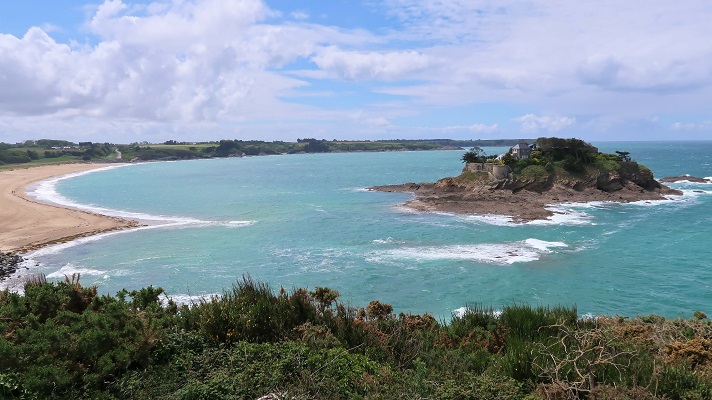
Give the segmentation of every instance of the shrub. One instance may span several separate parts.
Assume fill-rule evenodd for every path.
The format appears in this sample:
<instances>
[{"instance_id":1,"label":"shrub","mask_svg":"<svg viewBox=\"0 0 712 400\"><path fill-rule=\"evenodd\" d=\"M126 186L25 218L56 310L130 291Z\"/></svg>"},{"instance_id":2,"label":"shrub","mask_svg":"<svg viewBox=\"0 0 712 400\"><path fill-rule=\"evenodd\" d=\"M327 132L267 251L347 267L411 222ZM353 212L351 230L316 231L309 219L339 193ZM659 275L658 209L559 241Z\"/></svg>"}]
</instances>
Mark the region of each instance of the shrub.
<instances>
[{"instance_id":1,"label":"shrub","mask_svg":"<svg viewBox=\"0 0 712 400\"><path fill-rule=\"evenodd\" d=\"M466 374L462 377L462 381L448 380L437 386L434 391L434 398L443 399L485 399L516 400L523 399L525 394L522 384L511 378L494 375L480 375Z\"/></svg>"},{"instance_id":2,"label":"shrub","mask_svg":"<svg viewBox=\"0 0 712 400\"><path fill-rule=\"evenodd\" d=\"M157 396L168 398L196 399L259 398L269 394L281 395L285 398L363 398L366 392L370 378L378 376L382 368L362 355L351 353L342 348L332 349L313 349L301 343L291 342L268 344L237 342L229 349L209 347L199 352L189 350L176 353L166 366L154 366L144 374L134 373L126 375L118 386L125 397L148 398Z\"/></svg>"},{"instance_id":3,"label":"shrub","mask_svg":"<svg viewBox=\"0 0 712 400\"><path fill-rule=\"evenodd\" d=\"M665 350L666 355L671 362L683 363L695 369L697 366L709 364L712 360L712 340L708 339L696 337L686 342L681 342L677 341L669 344Z\"/></svg>"},{"instance_id":4,"label":"shrub","mask_svg":"<svg viewBox=\"0 0 712 400\"><path fill-rule=\"evenodd\" d=\"M576 326L578 322L577 308L556 307L552 308L539 306L535 307L528 305L514 305L505 306L498 318L498 323L508 330L510 335L521 339L532 340L547 337L556 336L559 330L558 325Z\"/></svg>"},{"instance_id":5,"label":"shrub","mask_svg":"<svg viewBox=\"0 0 712 400\"><path fill-rule=\"evenodd\" d=\"M121 290L116 297L97 295L95 288L83 288L75 277L58 283L46 283L42 276L27 282L25 295L0 291L0 398L262 398L420 398L523 399L548 398L629 399L712 399L712 325L706 319L668 320L655 315L628 320L621 317L578 320L576 308L508 305L500 313L478 305L440 324L431 315L393 314L393 306L375 301L361 310L338 303L338 292L323 287L274 292L268 286L245 277L222 295L179 310L160 288L149 287L136 291Z\"/></svg>"},{"instance_id":6,"label":"shrub","mask_svg":"<svg viewBox=\"0 0 712 400\"><path fill-rule=\"evenodd\" d=\"M707 399L712 398L712 384L708 381L702 379L693 372L682 366L663 366L661 371L656 378L654 394L660 397L678 399Z\"/></svg>"},{"instance_id":7,"label":"shrub","mask_svg":"<svg viewBox=\"0 0 712 400\"><path fill-rule=\"evenodd\" d=\"M29 282L26 286L24 295L3 293L3 299L8 299L0 304L0 320L7 319L11 321L0 334L5 337L0 342L0 372L13 371L28 391L44 395L67 393L78 390L102 390L107 382L122 374L134 365L144 365L148 363L150 350L166 327L166 311L156 305L154 312L138 311L122 299L106 296L96 297L96 288L82 288L77 278L56 283Z\"/></svg>"}]
</instances>

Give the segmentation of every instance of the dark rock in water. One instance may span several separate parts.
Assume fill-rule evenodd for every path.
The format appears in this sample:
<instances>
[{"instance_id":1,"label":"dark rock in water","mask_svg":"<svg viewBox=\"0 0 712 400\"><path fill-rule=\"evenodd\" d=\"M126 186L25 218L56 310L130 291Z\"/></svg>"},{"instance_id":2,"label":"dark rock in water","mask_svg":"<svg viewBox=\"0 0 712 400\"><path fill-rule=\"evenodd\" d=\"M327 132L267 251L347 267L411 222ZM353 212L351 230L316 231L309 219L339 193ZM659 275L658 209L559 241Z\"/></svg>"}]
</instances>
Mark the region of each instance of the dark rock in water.
<instances>
[{"instance_id":1,"label":"dark rock in water","mask_svg":"<svg viewBox=\"0 0 712 400\"><path fill-rule=\"evenodd\" d=\"M428 212L435 211L463 214L486 214L505 215L511 217L513 222L524 222L549 218L553 215L550 205L566 202L616 201L621 202L664 200L667 195L682 195L680 191L665 186L654 178L652 171L634 161L621 161L615 170L592 164L584 171L572 172L556 167L549 168L539 165L533 165L517 172L497 171L497 168L506 166L472 163L465 165L460 176L441 179L434 183L408 183L400 185L376 186L368 189L389 192L409 192L415 194L415 199L410 200L404 205L415 210Z\"/></svg>"},{"instance_id":2,"label":"dark rock in water","mask_svg":"<svg viewBox=\"0 0 712 400\"><path fill-rule=\"evenodd\" d=\"M4 279L13 274L24 260L21 256L11 253L4 253L0 252L0 282Z\"/></svg>"},{"instance_id":3,"label":"dark rock in water","mask_svg":"<svg viewBox=\"0 0 712 400\"><path fill-rule=\"evenodd\" d=\"M672 183L682 181L687 181L695 183L712 183L712 180L706 178L702 178L684 175L683 176L679 176L667 177L660 179L661 182L670 183Z\"/></svg>"}]
</instances>

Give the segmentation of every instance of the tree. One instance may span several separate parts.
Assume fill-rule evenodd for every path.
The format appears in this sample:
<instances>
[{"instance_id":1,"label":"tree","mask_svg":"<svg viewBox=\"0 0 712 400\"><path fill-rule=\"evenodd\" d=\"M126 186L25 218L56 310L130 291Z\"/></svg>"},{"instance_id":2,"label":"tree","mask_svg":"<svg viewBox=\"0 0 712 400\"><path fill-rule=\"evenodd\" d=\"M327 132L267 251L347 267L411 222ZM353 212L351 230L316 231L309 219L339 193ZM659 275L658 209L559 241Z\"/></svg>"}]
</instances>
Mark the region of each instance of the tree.
<instances>
[{"instance_id":1,"label":"tree","mask_svg":"<svg viewBox=\"0 0 712 400\"><path fill-rule=\"evenodd\" d=\"M621 160L622 161L626 162L630 162L631 161L630 152L624 151L615 151L615 152Z\"/></svg>"},{"instance_id":2,"label":"tree","mask_svg":"<svg viewBox=\"0 0 712 400\"><path fill-rule=\"evenodd\" d=\"M480 147L473 147L471 150L463 154L462 159L463 163L482 163L486 161L487 157L484 152Z\"/></svg>"},{"instance_id":3,"label":"tree","mask_svg":"<svg viewBox=\"0 0 712 400\"><path fill-rule=\"evenodd\" d=\"M573 157L577 164L584 164L593 162L595 156L598 152L598 149L590 144L578 139L573 138L569 139L555 138L545 138L543 137L538 139L536 145L537 149L544 156L549 158L553 161L563 161L569 156Z\"/></svg>"},{"instance_id":4,"label":"tree","mask_svg":"<svg viewBox=\"0 0 712 400\"><path fill-rule=\"evenodd\" d=\"M518 160L513 156L511 151L508 151L507 153L502 156L501 161L503 165L509 165L510 167L515 164Z\"/></svg>"},{"instance_id":5,"label":"tree","mask_svg":"<svg viewBox=\"0 0 712 400\"><path fill-rule=\"evenodd\" d=\"M315 139L303 139L302 142L308 143L304 147L304 151L308 153L321 153L330 151L329 145L323 140L319 141Z\"/></svg>"}]
</instances>

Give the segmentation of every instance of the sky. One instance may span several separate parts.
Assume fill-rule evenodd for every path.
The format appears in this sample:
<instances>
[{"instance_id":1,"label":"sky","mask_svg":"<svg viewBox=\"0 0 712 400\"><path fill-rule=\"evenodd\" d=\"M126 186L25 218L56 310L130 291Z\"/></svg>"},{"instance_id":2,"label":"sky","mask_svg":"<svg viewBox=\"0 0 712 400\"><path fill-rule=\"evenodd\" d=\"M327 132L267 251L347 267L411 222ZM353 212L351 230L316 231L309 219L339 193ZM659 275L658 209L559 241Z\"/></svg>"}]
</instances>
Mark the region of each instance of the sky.
<instances>
[{"instance_id":1,"label":"sky","mask_svg":"<svg viewBox=\"0 0 712 400\"><path fill-rule=\"evenodd\" d=\"M444 138L463 139L575 137L589 141L638 140L712 140L712 2L707 0L380 0L110 0L93 3L89 0L7 1L0 8L0 143L44 138L121 143L233 139L294 141L298 138L374 140Z\"/></svg>"}]
</instances>

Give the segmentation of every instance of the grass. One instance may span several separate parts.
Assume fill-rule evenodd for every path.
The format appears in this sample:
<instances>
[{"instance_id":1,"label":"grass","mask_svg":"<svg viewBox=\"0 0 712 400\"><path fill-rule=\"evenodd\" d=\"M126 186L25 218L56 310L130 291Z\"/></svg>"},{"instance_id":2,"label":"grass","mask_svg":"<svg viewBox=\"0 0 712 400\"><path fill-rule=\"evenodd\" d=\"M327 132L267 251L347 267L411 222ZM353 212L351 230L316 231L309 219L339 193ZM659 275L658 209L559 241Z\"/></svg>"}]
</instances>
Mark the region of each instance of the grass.
<instances>
[{"instance_id":1,"label":"grass","mask_svg":"<svg viewBox=\"0 0 712 400\"><path fill-rule=\"evenodd\" d=\"M216 143L187 144L167 145L163 144L147 145L140 145L139 147L145 148L148 147L159 149L187 150L196 149L195 151L202 152L205 148L210 147L217 146L220 144L216 142Z\"/></svg>"},{"instance_id":2,"label":"grass","mask_svg":"<svg viewBox=\"0 0 712 400\"><path fill-rule=\"evenodd\" d=\"M518 174L518 177L524 178L539 179L546 179L550 176L550 172L546 170L545 166L537 165L529 165L521 170Z\"/></svg>"},{"instance_id":3,"label":"grass","mask_svg":"<svg viewBox=\"0 0 712 400\"><path fill-rule=\"evenodd\" d=\"M465 170L462 174L457 177L457 180L462 183L483 182L489 182L489 175L487 172L483 171L474 172Z\"/></svg>"}]
</instances>

